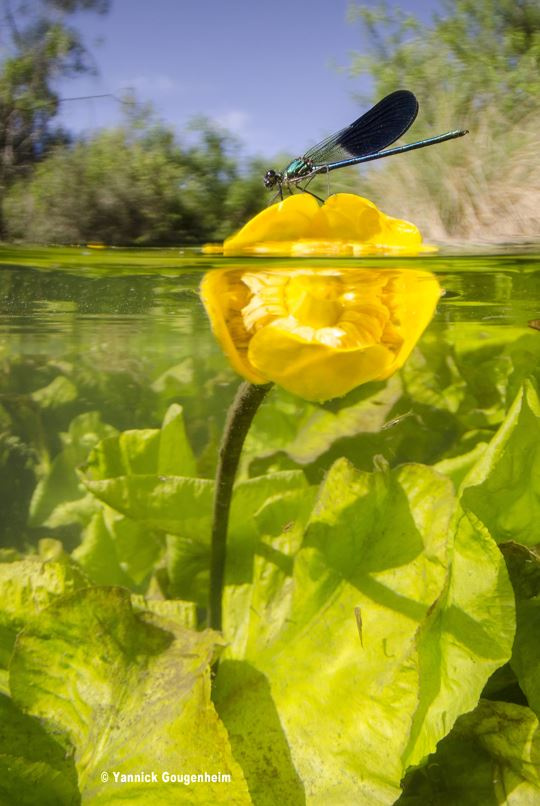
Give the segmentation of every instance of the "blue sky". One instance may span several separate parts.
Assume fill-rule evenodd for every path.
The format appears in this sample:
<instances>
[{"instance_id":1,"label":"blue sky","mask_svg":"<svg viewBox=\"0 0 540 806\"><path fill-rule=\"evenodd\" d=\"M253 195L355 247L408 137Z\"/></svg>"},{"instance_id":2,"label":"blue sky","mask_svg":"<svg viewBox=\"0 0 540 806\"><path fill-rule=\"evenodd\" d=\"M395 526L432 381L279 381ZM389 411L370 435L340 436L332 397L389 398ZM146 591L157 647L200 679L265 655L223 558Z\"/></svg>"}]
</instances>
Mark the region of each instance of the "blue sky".
<instances>
[{"instance_id":1,"label":"blue sky","mask_svg":"<svg viewBox=\"0 0 540 806\"><path fill-rule=\"evenodd\" d=\"M113 0L109 15L79 14L74 20L93 56L99 74L61 82L61 97L109 93L118 96L127 88L134 90L139 101L151 102L157 117L180 134L191 118L207 115L238 135L247 153L270 156L283 152L299 154L327 134L348 124L364 110L353 94L370 91L367 78L351 78L338 68L349 65L351 53L366 46L360 26L347 23L348 0L173 0ZM97 128L113 125L122 119L121 105L111 98L63 102L60 122L75 133L86 133ZM436 5L425 0L399 0L399 7L428 20Z\"/></svg>"}]
</instances>

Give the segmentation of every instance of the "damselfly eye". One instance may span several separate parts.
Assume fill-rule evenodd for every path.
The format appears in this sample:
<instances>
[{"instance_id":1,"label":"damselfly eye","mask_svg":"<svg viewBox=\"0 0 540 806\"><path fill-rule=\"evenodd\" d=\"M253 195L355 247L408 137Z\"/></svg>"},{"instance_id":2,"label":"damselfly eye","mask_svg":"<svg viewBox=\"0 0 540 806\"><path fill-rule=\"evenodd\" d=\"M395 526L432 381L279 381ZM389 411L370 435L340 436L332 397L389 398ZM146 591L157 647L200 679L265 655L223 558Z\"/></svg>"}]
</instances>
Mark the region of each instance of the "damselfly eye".
<instances>
[{"instance_id":1,"label":"damselfly eye","mask_svg":"<svg viewBox=\"0 0 540 806\"><path fill-rule=\"evenodd\" d=\"M270 188L274 187L277 181L277 175L276 171L272 170L268 170L264 177L264 184L266 188Z\"/></svg>"}]
</instances>

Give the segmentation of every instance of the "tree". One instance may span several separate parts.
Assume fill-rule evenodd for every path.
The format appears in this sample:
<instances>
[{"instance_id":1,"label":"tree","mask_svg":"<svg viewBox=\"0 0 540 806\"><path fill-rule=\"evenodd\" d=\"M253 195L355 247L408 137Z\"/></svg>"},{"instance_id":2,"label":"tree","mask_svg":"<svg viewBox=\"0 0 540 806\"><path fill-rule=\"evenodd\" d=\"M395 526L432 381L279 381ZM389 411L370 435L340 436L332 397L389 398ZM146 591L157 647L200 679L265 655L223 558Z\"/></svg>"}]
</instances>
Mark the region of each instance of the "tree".
<instances>
[{"instance_id":1,"label":"tree","mask_svg":"<svg viewBox=\"0 0 540 806\"><path fill-rule=\"evenodd\" d=\"M431 125L434 112L448 93L462 115L479 114L482 109L494 103L505 113L510 112L513 117L526 115L540 106L540 6L536 0L443 0L443 14L433 14L432 23L427 25L383 2L375 9L354 5L350 19L360 21L366 33L367 48L363 55L354 57L350 68L351 74L368 73L374 78L376 94L379 98L399 86L409 86L422 98L422 120Z\"/></svg>"},{"instance_id":2,"label":"tree","mask_svg":"<svg viewBox=\"0 0 540 806\"><path fill-rule=\"evenodd\" d=\"M34 0L32 4L22 3L15 8L9 0L2 0L4 23L4 55L0 68L0 190L2 194L15 178L23 174L46 154L53 143L66 139L66 135L53 129L51 124L58 110L59 99L54 87L56 79L92 69L88 53L78 32L68 24L69 15L81 11L107 12L110 0Z\"/></svg>"},{"instance_id":3,"label":"tree","mask_svg":"<svg viewBox=\"0 0 540 806\"><path fill-rule=\"evenodd\" d=\"M55 148L49 156L35 167L30 176L13 184L5 198L5 223L7 236L11 239L35 242L78 243L97 241L118 245L198 244L210 240L221 240L262 207L265 201L261 167L249 162L245 175L240 171L235 139L203 119L194 123L198 140L189 147L181 147L170 129L155 123L143 114L129 118L124 126L99 132L90 139Z\"/></svg>"}]
</instances>

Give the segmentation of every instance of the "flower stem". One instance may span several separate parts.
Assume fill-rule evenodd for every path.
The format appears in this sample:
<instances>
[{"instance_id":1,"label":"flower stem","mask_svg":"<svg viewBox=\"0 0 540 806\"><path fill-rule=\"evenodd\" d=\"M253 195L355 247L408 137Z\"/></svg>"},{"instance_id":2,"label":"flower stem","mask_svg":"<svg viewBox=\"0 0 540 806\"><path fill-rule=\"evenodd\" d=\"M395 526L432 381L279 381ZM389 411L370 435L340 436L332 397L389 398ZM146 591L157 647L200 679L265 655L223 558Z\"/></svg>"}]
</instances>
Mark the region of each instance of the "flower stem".
<instances>
[{"instance_id":1,"label":"flower stem","mask_svg":"<svg viewBox=\"0 0 540 806\"><path fill-rule=\"evenodd\" d=\"M229 411L220 448L216 479L211 542L210 583L209 600L209 626L217 631L222 629L222 603L226 558L226 545L230 507L234 482L243 445L250 426L259 407L273 384L255 385L244 381L239 388Z\"/></svg>"}]
</instances>

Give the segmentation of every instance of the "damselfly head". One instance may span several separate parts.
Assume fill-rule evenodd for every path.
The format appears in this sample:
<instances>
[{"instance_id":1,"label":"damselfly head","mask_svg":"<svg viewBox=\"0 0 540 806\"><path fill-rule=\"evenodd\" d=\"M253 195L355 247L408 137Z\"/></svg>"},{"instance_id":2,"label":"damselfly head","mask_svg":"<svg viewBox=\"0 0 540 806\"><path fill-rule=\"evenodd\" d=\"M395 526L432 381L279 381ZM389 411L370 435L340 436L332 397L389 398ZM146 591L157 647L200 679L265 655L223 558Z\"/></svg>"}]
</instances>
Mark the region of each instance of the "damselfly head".
<instances>
[{"instance_id":1,"label":"damselfly head","mask_svg":"<svg viewBox=\"0 0 540 806\"><path fill-rule=\"evenodd\" d=\"M271 189L275 187L280 181L282 181L282 174L271 169L265 173L264 180L264 184L266 188Z\"/></svg>"}]
</instances>

